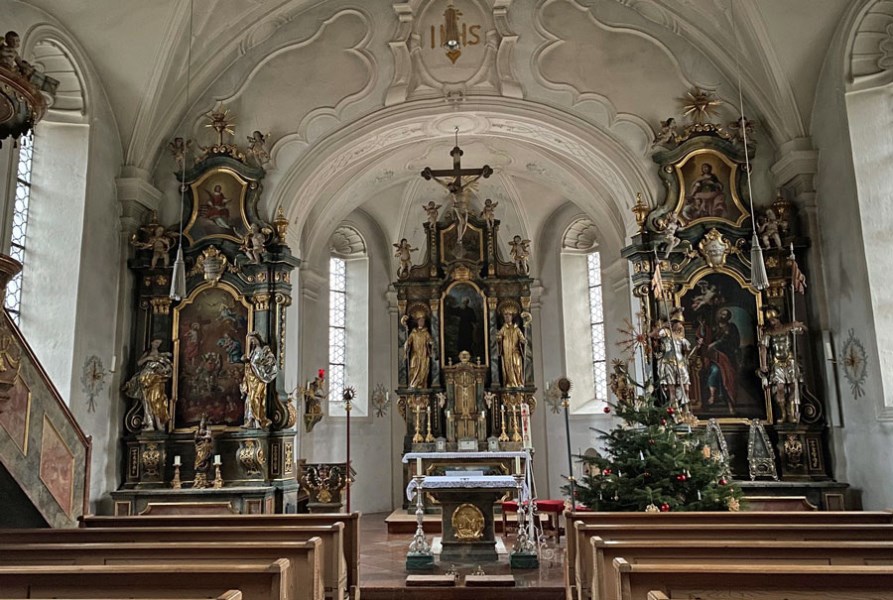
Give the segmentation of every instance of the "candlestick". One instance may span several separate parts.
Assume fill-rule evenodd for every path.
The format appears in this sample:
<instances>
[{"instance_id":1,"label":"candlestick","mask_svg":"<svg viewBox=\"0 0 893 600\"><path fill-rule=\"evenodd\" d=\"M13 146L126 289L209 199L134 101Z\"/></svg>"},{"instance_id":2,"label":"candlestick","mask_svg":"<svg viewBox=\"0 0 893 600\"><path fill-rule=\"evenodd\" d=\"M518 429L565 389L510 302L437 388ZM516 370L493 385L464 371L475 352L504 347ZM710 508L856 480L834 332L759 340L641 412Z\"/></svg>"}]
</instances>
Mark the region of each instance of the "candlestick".
<instances>
[{"instance_id":1,"label":"candlestick","mask_svg":"<svg viewBox=\"0 0 893 600\"><path fill-rule=\"evenodd\" d=\"M213 482L213 487L216 489L221 489L223 486L223 480L221 474L220 463L218 462L215 466L215 478ZM219 454L218 456L215 458L219 458Z\"/></svg>"},{"instance_id":2,"label":"candlestick","mask_svg":"<svg viewBox=\"0 0 893 600\"><path fill-rule=\"evenodd\" d=\"M177 467L181 466L181 459L180 455L175 455L174 457L173 464L176 468Z\"/></svg>"},{"instance_id":3,"label":"candlestick","mask_svg":"<svg viewBox=\"0 0 893 600\"><path fill-rule=\"evenodd\" d=\"M426 409L427 427L427 434L424 441L429 443L434 442L434 437L432 433L431 407L427 405Z\"/></svg>"},{"instance_id":4,"label":"candlestick","mask_svg":"<svg viewBox=\"0 0 893 600\"><path fill-rule=\"evenodd\" d=\"M416 403L414 407L415 417L415 433L412 439L412 443L421 443L424 439L420 432L421 430L421 409L420 405Z\"/></svg>"},{"instance_id":5,"label":"candlestick","mask_svg":"<svg viewBox=\"0 0 893 600\"><path fill-rule=\"evenodd\" d=\"M498 439L498 441L503 442L508 442L509 438L506 431L506 408L504 402L501 407L501 434Z\"/></svg>"},{"instance_id":6,"label":"candlestick","mask_svg":"<svg viewBox=\"0 0 893 600\"><path fill-rule=\"evenodd\" d=\"M180 465L175 462L174 469L174 475L171 484L172 489L182 489L182 483L180 473Z\"/></svg>"},{"instance_id":7,"label":"candlestick","mask_svg":"<svg viewBox=\"0 0 893 600\"><path fill-rule=\"evenodd\" d=\"M513 404L512 409L512 430L513 428L512 442L521 442L522 438L519 432L519 427L517 415L517 406Z\"/></svg>"},{"instance_id":8,"label":"candlestick","mask_svg":"<svg viewBox=\"0 0 893 600\"><path fill-rule=\"evenodd\" d=\"M220 455L214 455L213 464L216 466L218 466L222 464Z\"/></svg>"}]
</instances>

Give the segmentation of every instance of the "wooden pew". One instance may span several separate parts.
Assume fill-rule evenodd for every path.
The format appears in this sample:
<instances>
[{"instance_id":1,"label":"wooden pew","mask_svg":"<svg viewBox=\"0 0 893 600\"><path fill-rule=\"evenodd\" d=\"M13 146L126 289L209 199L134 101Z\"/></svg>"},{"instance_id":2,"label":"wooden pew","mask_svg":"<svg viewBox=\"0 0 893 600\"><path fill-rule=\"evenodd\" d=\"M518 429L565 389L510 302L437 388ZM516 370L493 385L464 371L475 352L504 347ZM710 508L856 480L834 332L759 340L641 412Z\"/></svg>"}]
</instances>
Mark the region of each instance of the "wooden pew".
<instances>
[{"instance_id":1,"label":"wooden pew","mask_svg":"<svg viewBox=\"0 0 893 600\"><path fill-rule=\"evenodd\" d=\"M240 589L243 600L289 600L287 582L290 565L287 560L282 559L265 566L239 565L196 565L179 563L149 565L81 566L28 566L0 567L0 593L4 599L35 598L146 598L169 599L196 597L218 597L223 589Z\"/></svg>"},{"instance_id":2,"label":"wooden pew","mask_svg":"<svg viewBox=\"0 0 893 600\"><path fill-rule=\"evenodd\" d=\"M344 552L347 565L347 585L351 590L359 585L360 530L361 512L347 513L230 515L133 516L129 517L89 516L82 517L81 522L82 527L220 527L251 526L277 527L286 526L313 526L344 523Z\"/></svg>"},{"instance_id":3,"label":"wooden pew","mask_svg":"<svg viewBox=\"0 0 893 600\"><path fill-rule=\"evenodd\" d=\"M630 564L675 564L679 565L726 564L735 565L753 563L769 564L828 565L854 565L893 566L893 542L861 542L812 540L808 541L746 541L685 540L663 541L656 543L652 540L616 541L606 541L596 536L590 539L593 550L593 575L590 591L592 600L614 600L617 587L617 572L612 566L615 559L622 558Z\"/></svg>"},{"instance_id":4,"label":"wooden pew","mask_svg":"<svg viewBox=\"0 0 893 600\"><path fill-rule=\"evenodd\" d=\"M264 543L282 541L306 541L313 537L322 538L323 560L323 581L326 596L338 600L345 596L347 581L346 563L344 559L343 537L344 523L337 522L332 524L315 526L245 527L166 527L51 529L0 529L0 544L16 543L31 544L64 543L105 543L110 544L203 542L211 544L223 542L251 542Z\"/></svg>"},{"instance_id":5,"label":"wooden pew","mask_svg":"<svg viewBox=\"0 0 893 600\"><path fill-rule=\"evenodd\" d=\"M803 524L888 524L893 523L893 511L810 511L796 512L788 511L766 512L686 512L651 514L652 513L622 512L566 511L565 516L567 534L566 543L566 581L571 585L577 580L575 571L577 542L574 532L576 523L581 522L585 524L653 524L657 523L698 524L718 523ZM584 547L588 545L588 541L584 541Z\"/></svg>"},{"instance_id":6,"label":"wooden pew","mask_svg":"<svg viewBox=\"0 0 893 600\"><path fill-rule=\"evenodd\" d=\"M280 558L288 560L291 566L288 579L289 598L293 600L323 600L324 594L321 565L322 541L319 537L313 537L305 542L232 542L224 544L203 542L109 544L0 544L0 566L29 565L119 565L171 563L184 564L233 564L265 566Z\"/></svg>"},{"instance_id":7,"label":"wooden pew","mask_svg":"<svg viewBox=\"0 0 893 600\"><path fill-rule=\"evenodd\" d=\"M801 565L682 565L654 564L631 565L622 559L615 559L614 566L619 575L617 597L623 600L645 600L657 597L658 592L669 598L709 598L713 600L756 598L763 600L783 600L850 599L893 600L893 566L823 566Z\"/></svg>"},{"instance_id":8,"label":"wooden pew","mask_svg":"<svg viewBox=\"0 0 893 600\"><path fill-rule=\"evenodd\" d=\"M228 590L211 600L243 600L242 594L240 590ZM193 598L182 596L177 596L175 600L209 600L206 598ZM117 598L105 598L102 600L131 600L131 596L123 597ZM140 600L174 600L171 598L167 598L163 599L159 598L148 598ZM58 598L55 600L73 600L75 599L62 598Z\"/></svg>"},{"instance_id":9,"label":"wooden pew","mask_svg":"<svg viewBox=\"0 0 893 600\"><path fill-rule=\"evenodd\" d=\"M802 522L787 523L780 521L761 523L757 521L747 522L734 518L727 521L683 523L678 520L668 523L657 517L649 523L617 524L588 524L580 520L574 521L574 531L568 537L568 545L574 538L575 548L573 563L568 552L567 563L568 577L572 573L575 578L566 580L574 586L577 598L581 600L587 595L592 579L592 556L590 538L596 535L606 540L647 539L666 541L682 539L750 540L805 540L809 539L871 541L893 540L893 524L853 524L825 523L809 524ZM786 514L823 514L819 513L781 513Z\"/></svg>"}]
</instances>

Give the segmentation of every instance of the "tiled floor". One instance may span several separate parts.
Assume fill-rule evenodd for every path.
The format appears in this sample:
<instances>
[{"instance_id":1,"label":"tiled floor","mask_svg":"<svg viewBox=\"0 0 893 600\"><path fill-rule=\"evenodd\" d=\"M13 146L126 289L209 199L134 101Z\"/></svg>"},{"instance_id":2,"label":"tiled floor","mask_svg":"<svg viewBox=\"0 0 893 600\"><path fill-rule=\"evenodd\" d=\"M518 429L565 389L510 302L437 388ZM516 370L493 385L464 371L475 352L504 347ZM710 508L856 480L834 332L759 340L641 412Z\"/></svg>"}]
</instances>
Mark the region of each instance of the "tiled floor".
<instances>
[{"instance_id":1,"label":"tiled floor","mask_svg":"<svg viewBox=\"0 0 893 600\"><path fill-rule=\"evenodd\" d=\"M404 585L407 574L405 570L405 561L407 549L412 537L412 534L388 535L385 520L387 513L379 514L364 514L361 521L360 583L361 588L400 587ZM548 542L540 556L540 565L539 569L511 571L507 557L502 557L498 563L487 563L480 565L487 575L514 574L517 587L563 587L563 577L564 543L557 549L553 538L547 538ZM454 564L461 577L470 573L479 565L473 564ZM443 574L450 569L451 564L443 565L436 561L433 574ZM510 551L515 536L511 534L503 540ZM433 536L428 536L429 544Z\"/></svg>"}]
</instances>

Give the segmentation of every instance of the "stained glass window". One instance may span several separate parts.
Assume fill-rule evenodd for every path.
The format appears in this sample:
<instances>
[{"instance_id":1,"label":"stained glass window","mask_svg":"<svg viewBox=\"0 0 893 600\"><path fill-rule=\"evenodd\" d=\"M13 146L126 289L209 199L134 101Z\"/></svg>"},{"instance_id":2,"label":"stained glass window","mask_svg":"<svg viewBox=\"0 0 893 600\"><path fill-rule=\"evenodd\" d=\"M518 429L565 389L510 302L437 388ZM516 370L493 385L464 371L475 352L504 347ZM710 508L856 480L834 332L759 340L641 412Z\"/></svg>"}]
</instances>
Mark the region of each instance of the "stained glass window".
<instances>
[{"instance_id":1,"label":"stained glass window","mask_svg":"<svg viewBox=\"0 0 893 600\"><path fill-rule=\"evenodd\" d=\"M600 257L598 252L591 252L587 257L589 300L589 317L590 321L595 397L601 401L607 401L607 377L604 320L600 263Z\"/></svg>"},{"instance_id":2,"label":"stained glass window","mask_svg":"<svg viewBox=\"0 0 893 600\"><path fill-rule=\"evenodd\" d=\"M329 399L340 399L345 385L346 333L345 329L347 298L346 279L346 260L336 257L330 257L329 323L329 368L328 379Z\"/></svg>"},{"instance_id":3,"label":"stained glass window","mask_svg":"<svg viewBox=\"0 0 893 600\"><path fill-rule=\"evenodd\" d=\"M26 252L27 229L32 179L32 170L34 143L33 137L29 140L24 138L19 145L15 195L13 210L10 250L10 256L24 265ZM6 293L5 306L10 315L16 323L20 324L20 310L22 294L22 282L23 272L19 272L8 284Z\"/></svg>"}]
</instances>

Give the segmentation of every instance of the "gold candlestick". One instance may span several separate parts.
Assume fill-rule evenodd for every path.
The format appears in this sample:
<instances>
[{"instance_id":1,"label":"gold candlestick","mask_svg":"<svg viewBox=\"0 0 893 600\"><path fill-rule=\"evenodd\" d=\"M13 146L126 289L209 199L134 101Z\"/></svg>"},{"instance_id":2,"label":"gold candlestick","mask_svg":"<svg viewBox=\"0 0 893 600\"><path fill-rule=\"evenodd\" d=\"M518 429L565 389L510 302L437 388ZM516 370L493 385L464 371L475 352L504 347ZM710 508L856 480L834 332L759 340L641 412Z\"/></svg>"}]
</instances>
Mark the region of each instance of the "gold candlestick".
<instances>
[{"instance_id":1,"label":"gold candlestick","mask_svg":"<svg viewBox=\"0 0 893 600\"><path fill-rule=\"evenodd\" d=\"M426 407L427 425L427 434L425 438L425 442L429 442L430 443L436 441L432 433L432 428L431 413L430 406Z\"/></svg>"},{"instance_id":2,"label":"gold candlestick","mask_svg":"<svg viewBox=\"0 0 893 600\"><path fill-rule=\"evenodd\" d=\"M215 477L213 481L213 489L221 489L223 486L223 479L222 479L220 466L219 464L215 466Z\"/></svg>"},{"instance_id":3,"label":"gold candlestick","mask_svg":"<svg viewBox=\"0 0 893 600\"><path fill-rule=\"evenodd\" d=\"M512 427L513 431L512 440L514 442L521 442L522 438L519 432L519 426L517 416L517 405L512 405Z\"/></svg>"},{"instance_id":4,"label":"gold candlestick","mask_svg":"<svg viewBox=\"0 0 893 600\"><path fill-rule=\"evenodd\" d=\"M415 433L412 439L412 443L420 443L424 441L424 439L420 432L421 428L421 419L420 421L421 408L416 402L414 406L415 418Z\"/></svg>"},{"instance_id":5,"label":"gold candlestick","mask_svg":"<svg viewBox=\"0 0 893 600\"><path fill-rule=\"evenodd\" d=\"M182 484L180 472L180 466L175 464L174 469L174 475L171 484L172 489L182 489Z\"/></svg>"},{"instance_id":6,"label":"gold candlestick","mask_svg":"<svg viewBox=\"0 0 893 600\"><path fill-rule=\"evenodd\" d=\"M506 408L504 402L501 407L501 434L498 439L498 441L503 442L508 442L509 438L506 431Z\"/></svg>"}]
</instances>

